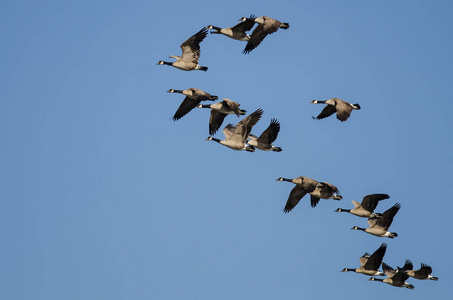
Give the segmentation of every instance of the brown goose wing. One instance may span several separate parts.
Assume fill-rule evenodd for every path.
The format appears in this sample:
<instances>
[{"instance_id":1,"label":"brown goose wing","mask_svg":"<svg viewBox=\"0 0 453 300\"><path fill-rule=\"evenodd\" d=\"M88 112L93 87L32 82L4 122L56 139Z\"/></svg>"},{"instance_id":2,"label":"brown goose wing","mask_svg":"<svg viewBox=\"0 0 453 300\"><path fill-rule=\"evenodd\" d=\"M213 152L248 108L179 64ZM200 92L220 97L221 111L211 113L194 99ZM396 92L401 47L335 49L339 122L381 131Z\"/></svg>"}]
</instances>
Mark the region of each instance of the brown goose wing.
<instances>
[{"instance_id":1,"label":"brown goose wing","mask_svg":"<svg viewBox=\"0 0 453 300\"><path fill-rule=\"evenodd\" d=\"M285 206L283 210L286 213L290 212L299 202L307 193L307 191L300 185L296 185L291 191Z\"/></svg>"},{"instance_id":2,"label":"brown goose wing","mask_svg":"<svg viewBox=\"0 0 453 300\"><path fill-rule=\"evenodd\" d=\"M194 99L187 97L185 97L185 98L175 113L172 119L175 121L180 119L181 118L197 106L200 102L199 100Z\"/></svg>"},{"instance_id":3,"label":"brown goose wing","mask_svg":"<svg viewBox=\"0 0 453 300\"><path fill-rule=\"evenodd\" d=\"M258 25L253 31L249 41L248 41L246 46L242 52L243 54L247 54L249 53L259 45L268 34L268 33L264 31L264 26L262 25Z\"/></svg>"},{"instance_id":4,"label":"brown goose wing","mask_svg":"<svg viewBox=\"0 0 453 300\"><path fill-rule=\"evenodd\" d=\"M258 139L258 142L268 144L272 144L276 139L278 135L280 128L280 123L275 119L271 119L271 122L267 129L262 133Z\"/></svg>"},{"instance_id":5,"label":"brown goose wing","mask_svg":"<svg viewBox=\"0 0 453 300\"><path fill-rule=\"evenodd\" d=\"M180 58L184 61L191 62L198 64L198 62L200 55L200 47L199 45L207 35L208 31L205 27L181 44L180 46L182 50L182 58Z\"/></svg>"}]
</instances>

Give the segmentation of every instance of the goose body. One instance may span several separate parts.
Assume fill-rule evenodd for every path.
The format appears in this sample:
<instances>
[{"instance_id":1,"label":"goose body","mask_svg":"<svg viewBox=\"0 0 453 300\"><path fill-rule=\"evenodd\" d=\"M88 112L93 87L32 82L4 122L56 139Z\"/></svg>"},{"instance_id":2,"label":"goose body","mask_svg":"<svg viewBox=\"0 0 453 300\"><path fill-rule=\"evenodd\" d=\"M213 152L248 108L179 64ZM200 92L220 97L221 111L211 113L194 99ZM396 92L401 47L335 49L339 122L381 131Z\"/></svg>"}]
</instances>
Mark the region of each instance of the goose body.
<instances>
[{"instance_id":1,"label":"goose body","mask_svg":"<svg viewBox=\"0 0 453 300\"><path fill-rule=\"evenodd\" d=\"M239 108L240 104L227 98L223 98L223 101L208 105L199 104L198 107L203 108L210 108L211 112L209 122L209 133L211 136L215 134L221 126L225 118L229 114L235 114L239 117L241 115L245 115L246 111Z\"/></svg>"},{"instance_id":2,"label":"goose body","mask_svg":"<svg viewBox=\"0 0 453 300\"><path fill-rule=\"evenodd\" d=\"M400 272L396 271L385 263L383 261L382 266L383 270L387 278L383 279L380 279L372 277L368 280L371 281L379 281L397 287L404 287L410 289L414 289L413 285L406 282L406 281L409 277L408 275L402 272Z\"/></svg>"},{"instance_id":3,"label":"goose body","mask_svg":"<svg viewBox=\"0 0 453 300\"><path fill-rule=\"evenodd\" d=\"M241 41L247 41L251 38L250 37L246 32L252 29L252 28L255 24L254 19L257 17L253 15L252 14L249 18L245 18L245 21L241 22L236 25L232 27L222 28L211 25L207 25L206 29L215 30L210 32L212 33L210 34L222 34L230 38Z\"/></svg>"},{"instance_id":4,"label":"goose body","mask_svg":"<svg viewBox=\"0 0 453 300\"><path fill-rule=\"evenodd\" d=\"M393 238L398 236L398 234L394 232L387 231L392 223L394 217L400 208L402 206L398 203L384 212L381 216L377 216L373 218L368 219L369 228L363 228L355 226L350 229L356 230L360 230L365 232L376 236L383 237Z\"/></svg>"},{"instance_id":5,"label":"goose body","mask_svg":"<svg viewBox=\"0 0 453 300\"><path fill-rule=\"evenodd\" d=\"M324 101L318 100L314 100L309 103L318 104L327 104L327 105L318 116L312 118L318 120L326 118L330 116L335 113L337 114L337 118L342 122L347 120L350 116L352 110L358 110L361 108L359 104L352 104L346 101L342 100L338 98L332 98Z\"/></svg>"},{"instance_id":6,"label":"goose body","mask_svg":"<svg viewBox=\"0 0 453 300\"><path fill-rule=\"evenodd\" d=\"M431 266L427 265L428 264L421 263L421 268L418 270L413 270L413 265L411 261L406 259L405 264L402 268L397 268L398 271L406 273L409 277L412 277L416 279L423 280L428 280L426 279L438 281L438 277L431 276L432 270Z\"/></svg>"},{"instance_id":7,"label":"goose body","mask_svg":"<svg viewBox=\"0 0 453 300\"><path fill-rule=\"evenodd\" d=\"M285 29L285 30L289 28L289 24L281 22L272 18L266 16L262 16L257 18L253 19L254 22L258 24L258 25L254 30L248 41L246 46L242 53L247 54L251 52L254 49L263 41L266 36L275 32L280 28ZM238 20L245 22L252 18L248 18L244 17Z\"/></svg>"},{"instance_id":8,"label":"goose body","mask_svg":"<svg viewBox=\"0 0 453 300\"><path fill-rule=\"evenodd\" d=\"M172 66L181 70L187 71L198 70L207 71L208 67L198 65L200 54L200 44L207 35L207 29L203 28L198 32L180 45L182 52L182 56L171 55L170 58L176 58L176 62L167 62L162 60L157 63L157 65L168 65Z\"/></svg>"},{"instance_id":9,"label":"goose body","mask_svg":"<svg viewBox=\"0 0 453 300\"><path fill-rule=\"evenodd\" d=\"M382 276L385 274L378 270L381 264L386 251L387 246L384 242L371 256L367 252L362 256L359 259L361 265L357 268L344 268L341 272L346 272L351 271L362 274L370 276Z\"/></svg>"},{"instance_id":10,"label":"goose body","mask_svg":"<svg viewBox=\"0 0 453 300\"><path fill-rule=\"evenodd\" d=\"M280 123L275 119L271 119L271 122L267 129L258 137L252 134L250 134L248 138L251 140L246 143L258 149L265 151L270 151L281 152L282 149L271 144L276 140L280 129Z\"/></svg>"},{"instance_id":11,"label":"goose body","mask_svg":"<svg viewBox=\"0 0 453 300\"><path fill-rule=\"evenodd\" d=\"M315 208L320 198L327 199L341 199L341 196L337 194L339 190L334 186L325 182L319 182L313 179L301 176L293 179L289 179L281 177L275 180L278 181L285 181L290 182L296 184L296 185L291 191L285 206L283 210L286 213L290 212L308 192L311 194L311 206ZM329 198L322 198L327 197Z\"/></svg>"},{"instance_id":12,"label":"goose body","mask_svg":"<svg viewBox=\"0 0 453 300\"><path fill-rule=\"evenodd\" d=\"M339 208L334 212L347 212L356 216L360 217L369 218L375 215L374 210L377 206L379 201L390 198L390 196L386 194L369 194L371 195L366 195L363 199L361 203L352 200L351 202L356 206L352 209L345 209Z\"/></svg>"},{"instance_id":13,"label":"goose body","mask_svg":"<svg viewBox=\"0 0 453 300\"><path fill-rule=\"evenodd\" d=\"M205 100L213 101L218 99L218 97L196 88L191 88L184 90L179 90L171 89L166 92L171 93L178 93L182 94L186 96L185 98L172 118L174 121L178 120L200 104L201 101L207 101Z\"/></svg>"},{"instance_id":14,"label":"goose body","mask_svg":"<svg viewBox=\"0 0 453 300\"><path fill-rule=\"evenodd\" d=\"M239 122L233 129L230 127L234 126L230 124L223 130L225 136L225 140L220 140L211 136L205 140L212 140L234 150L245 150L250 152L254 152L255 150L253 146L249 146L245 144L248 136L253 126L258 122L262 115L263 110L260 108Z\"/></svg>"}]
</instances>

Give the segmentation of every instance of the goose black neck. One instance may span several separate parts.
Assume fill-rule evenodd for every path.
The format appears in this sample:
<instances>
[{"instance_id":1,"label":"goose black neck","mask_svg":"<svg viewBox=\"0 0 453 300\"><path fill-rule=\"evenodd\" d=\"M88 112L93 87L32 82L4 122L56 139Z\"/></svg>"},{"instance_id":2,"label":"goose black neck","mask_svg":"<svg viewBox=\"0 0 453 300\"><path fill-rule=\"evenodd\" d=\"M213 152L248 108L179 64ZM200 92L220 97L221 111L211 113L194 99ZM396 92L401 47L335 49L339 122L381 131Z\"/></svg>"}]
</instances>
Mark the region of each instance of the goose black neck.
<instances>
[{"instance_id":1,"label":"goose black neck","mask_svg":"<svg viewBox=\"0 0 453 300\"><path fill-rule=\"evenodd\" d=\"M212 137L212 140L218 143L220 143L221 140L216 138Z\"/></svg>"},{"instance_id":2,"label":"goose black neck","mask_svg":"<svg viewBox=\"0 0 453 300\"><path fill-rule=\"evenodd\" d=\"M211 108L211 105L200 104L199 107L202 108Z\"/></svg>"}]
</instances>

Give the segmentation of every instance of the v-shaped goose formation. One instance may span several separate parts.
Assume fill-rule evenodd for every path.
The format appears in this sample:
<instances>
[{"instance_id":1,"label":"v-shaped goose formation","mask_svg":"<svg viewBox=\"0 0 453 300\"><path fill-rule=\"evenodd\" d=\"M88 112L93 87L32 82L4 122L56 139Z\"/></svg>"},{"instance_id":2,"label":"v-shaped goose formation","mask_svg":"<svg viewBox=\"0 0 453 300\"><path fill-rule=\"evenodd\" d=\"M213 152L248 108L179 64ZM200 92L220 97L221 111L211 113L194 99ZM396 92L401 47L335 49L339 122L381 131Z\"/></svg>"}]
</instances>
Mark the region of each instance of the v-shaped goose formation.
<instances>
[{"instance_id":1,"label":"v-shaped goose formation","mask_svg":"<svg viewBox=\"0 0 453 300\"><path fill-rule=\"evenodd\" d=\"M239 117L247 112L239 108L240 104L227 98L219 102L211 104L201 104L202 101L213 101L219 98L195 87L184 90L169 89L168 93L179 93L186 96L173 117L177 121L196 107L210 108L209 131L210 136L205 140L211 140L234 150L242 150L253 152L257 149L265 151L281 152L282 148L273 145L280 131L280 122L273 117L267 129L263 131L259 137L251 133L252 129L262 117L263 112L261 108L239 121L236 126L228 124L222 131L225 136L224 141L213 137L222 125L225 118L228 114L234 114ZM207 36L208 30L213 34L221 34L233 39L247 42L242 54L247 54L254 50L269 35L281 29L288 29L290 24L265 16L258 17L252 15L248 18L241 18L239 23L232 27L223 28L211 25L205 27L181 44L182 56L169 56L177 60L173 62L159 61L157 65L169 65L184 71L200 70L205 71L209 68L199 65L200 51L200 44ZM418 279L439 280L431 275L432 271L431 267L422 262L420 270L413 270L412 262L408 259L402 268L394 269L382 262L388 246L384 243L371 255L365 253L360 259L360 266L356 268L344 268L342 272L352 271L370 276L379 276L388 275L385 279L370 277L370 281L380 281L398 287L415 288L405 281L410 277ZM386 194L370 194L363 197L362 202L352 201L354 208L350 209L339 208L334 212L346 212L362 218L368 218L368 228L352 227L353 230L360 230L375 236L392 238L397 237L397 233L388 230L401 206L399 202L381 214L374 211L380 201L391 198ZM276 181L286 181L295 184L289 195L283 211L289 214L305 195L310 194L310 205L315 208L321 199L342 200L337 187L327 182L320 182L304 176L292 179L280 177ZM332 98L327 100L314 100L309 103L326 105L318 116L311 118L319 120L326 118L336 113L337 119L343 122L349 118L353 110L361 109L360 104L353 104L338 98ZM257 24L251 35L247 34L253 27ZM379 271L381 264L383 272Z\"/></svg>"}]
</instances>

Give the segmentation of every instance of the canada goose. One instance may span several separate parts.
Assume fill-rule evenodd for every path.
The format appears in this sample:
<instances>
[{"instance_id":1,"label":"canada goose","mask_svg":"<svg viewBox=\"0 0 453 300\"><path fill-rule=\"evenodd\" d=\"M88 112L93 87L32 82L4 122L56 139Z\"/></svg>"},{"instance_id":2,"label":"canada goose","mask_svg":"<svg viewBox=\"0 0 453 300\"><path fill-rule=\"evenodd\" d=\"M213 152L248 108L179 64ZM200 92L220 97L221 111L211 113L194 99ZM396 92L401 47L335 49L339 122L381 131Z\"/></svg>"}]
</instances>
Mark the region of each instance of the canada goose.
<instances>
[{"instance_id":1,"label":"canada goose","mask_svg":"<svg viewBox=\"0 0 453 300\"><path fill-rule=\"evenodd\" d=\"M413 271L413 265L411 261L406 259L405 264L402 268L397 268L398 272L402 272L407 274L410 277L414 277L412 278L423 280L428 279L437 281L439 279L438 278L431 275L432 271L432 269L429 265L422 263L421 264L421 268L418 270Z\"/></svg>"},{"instance_id":2,"label":"canada goose","mask_svg":"<svg viewBox=\"0 0 453 300\"><path fill-rule=\"evenodd\" d=\"M271 122L267 129L261 134L259 138L252 134L250 134L248 138L251 140L246 143L257 148L264 151L272 151L281 152L282 148L274 146L272 144L276 139L280 129L280 123L275 119L271 119Z\"/></svg>"},{"instance_id":3,"label":"canada goose","mask_svg":"<svg viewBox=\"0 0 453 300\"><path fill-rule=\"evenodd\" d=\"M337 194L339 190L334 186L325 182L319 182L313 179L301 176L294 179L289 179L281 177L275 180L278 181L285 181L294 183L296 185L291 191L286 204L283 210L286 213L290 212L308 192L311 194L311 206L315 207L319 201L320 198L327 199L341 199L341 196Z\"/></svg>"},{"instance_id":4,"label":"canada goose","mask_svg":"<svg viewBox=\"0 0 453 300\"><path fill-rule=\"evenodd\" d=\"M387 245L383 242L380 247L370 256L367 252L359 258L360 263L360 267L354 269L352 268L345 268L340 272L345 272L352 271L366 275L371 276L382 276L385 274L378 270L381 264L386 251Z\"/></svg>"},{"instance_id":5,"label":"canada goose","mask_svg":"<svg viewBox=\"0 0 453 300\"><path fill-rule=\"evenodd\" d=\"M414 289L413 285L406 282L406 280L410 277L405 273L396 271L385 263L383 261L382 266L383 270L387 277L388 278L382 279L380 279L372 277L367 280L372 281L378 281L389 284L396 287L405 287L409 289Z\"/></svg>"},{"instance_id":6,"label":"canada goose","mask_svg":"<svg viewBox=\"0 0 453 300\"><path fill-rule=\"evenodd\" d=\"M365 232L376 236L393 238L398 236L398 234L394 232L387 231L392 223L394 217L400 208L401 206L398 202L394 206L385 211L382 215L377 217L368 219L369 228L361 228L357 226L352 227L351 229L356 230L361 230Z\"/></svg>"},{"instance_id":7,"label":"canada goose","mask_svg":"<svg viewBox=\"0 0 453 300\"><path fill-rule=\"evenodd\" d=\"M246 110L239 109L240 104L229 99L223 97L223 101L208 105L198 105L198 107L203 108L211 108L211 113L209 123L209 134L214 135L221 126L227 114L235 114L239 117L241 115L246 115Z\"/></svg>"},{"instance_id":8,"label":"canada goose","mask_svg":"<svg viewBox=\"0 0 453 300\"><path fill-rule=\"evenodd\" d=\"M286 29L290 28L288 23L283 23L272 18L265 16L260 17L256 18L255 17L254 22L258 24L258 25L254 30L245 48L242 53L244 54L248 54L260 44L267 35L276 32L279 28ZM242 17L239 21L248 22L249 18Z\"/></svg>"},{"instance_id":9,"label":"canada goose","mask_svg":"<svg viewBox=\"0 0 453 300\"><path fill-rule=\"evenodd\" d=\"M246 32L252 29L252 28L255 24L254 20L256 17L255 15L251 15L249 18L245 18L245 21L239 23L233 27L223 28L217 27L212 25L208 25L205 29L212 29L216 30L209 33L214 34L222 34L233 39L241 41L247 41L251 38L250 37Z\"/></svg>"},{"instance_id":10,"label":"canada goose","mask_svg":"<svg viewBox=\"0 0 453 300\"><path fill-rule=\"evenodd\" d=\"M263 110L260 108L254 112L240 121L232 132L228 127L232 125L230 123L223 131L226 138L225 140L219 140L210 136L205 140L212 140L232 149L237 150L245 150L251 152L255 151L254 147L245 145L247 138L250 133L252 128L259 120L263 114Z\"/></svg>"},{"instance_id":11,"label":"canada goose","mask_svg":"<svg viewBox=\"0 0 453 300\"><path fill-rule=\"evenodd\" d=\"M339 208L334 212L347 212L357 216L362 217L370 218L374 214L374 210L377 206L379 201L390 198L390 196L386 194L369 194L371 195L366 195L363 199L361 203L351 200L355 207L352 209L345 209Z\"/></svg>"},{"instance_id":12,"label":"canada goose","mask_svg":"<svg viewBox=\"0 0 453 300\"><path fill-rule=\"evenodd\" d=\"M174 62L167 62L162 60L157 63L157 65L169 65L184 71L198 70L207 71L208 69L207 67L201 66L198 63L200 55L200 47L199 45L207 35L207 29L203 28L198 32L180 45L182 52L182 57L173 55L169 57L177 60Z\"/></svg>"},{"instance_id":13,"label":"canada goose","mask_svg":"<svg viewBox=\"0 0 453 300\"><path fill-rule=\"evenodd\" d=\"M325 101L317 100L313 100L309 103L320 104L328 104L317 117L311 117L318 120L326 118L330 116L336 112L337 114L337 118L342 122L347 120L350 116L352 110L358 110L361 108L359 104L352 104L338 98L332 98Z\"/></svg>"},{"instance_id":14,"label":"canada goose","mask_svg":"<svg viewBox=\"0 0 453 300\"><path fill-rule=\"evenodd\" d=\"M180 93L186 96L185 98L174 115L172 119L175 121L180 119L198 105L202 101L208 100L213 101L218 99L218 97L214 95L211 95L208 93L199 89L194 88L190 88L185 90L179 90L171 89L166 92L171 93Z\"/></svg>"}]
</instances>

